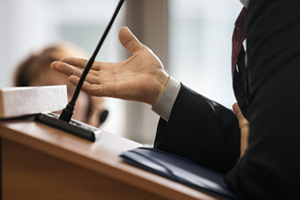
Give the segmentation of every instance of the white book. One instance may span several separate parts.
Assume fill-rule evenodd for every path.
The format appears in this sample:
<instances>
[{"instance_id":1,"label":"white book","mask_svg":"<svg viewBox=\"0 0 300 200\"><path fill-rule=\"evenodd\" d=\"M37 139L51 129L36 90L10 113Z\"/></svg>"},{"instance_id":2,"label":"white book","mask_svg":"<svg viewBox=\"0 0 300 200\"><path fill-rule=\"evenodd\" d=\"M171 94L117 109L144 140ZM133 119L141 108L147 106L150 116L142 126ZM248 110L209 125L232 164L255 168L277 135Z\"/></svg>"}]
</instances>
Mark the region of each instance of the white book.
<instances>
[{"instance_id":1,"label":"white book","mask_svg":"<svg viewBox=\"0 0 300 200\"><path fill-rule=\"evenodd\" d=\"M62 110L67 104L68 100L66 86L64 85L60 85L56 86L46 86L24 87L7 87L0 89L0 118L8 118L17 117L21 116L26 115L36 114L41 112L56 111Z\"/></svg>"}]
</instances>

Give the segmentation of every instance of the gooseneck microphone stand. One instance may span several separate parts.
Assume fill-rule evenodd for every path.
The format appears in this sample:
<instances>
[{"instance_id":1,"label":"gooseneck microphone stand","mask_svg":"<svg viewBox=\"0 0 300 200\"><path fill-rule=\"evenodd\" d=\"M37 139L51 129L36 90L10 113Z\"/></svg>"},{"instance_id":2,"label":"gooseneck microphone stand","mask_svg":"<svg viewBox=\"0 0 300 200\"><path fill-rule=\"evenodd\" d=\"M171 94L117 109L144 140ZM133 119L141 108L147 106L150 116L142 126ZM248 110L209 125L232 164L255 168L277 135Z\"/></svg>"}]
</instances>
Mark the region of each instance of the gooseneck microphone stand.
<instances>
[{"instance_id":1,"label":"gooseneck microphone stand","mask_svg":"<svg viewBox=\"0 0 300 200\"><path fill-rule=\"evenodd\" d=\"M101 135L101 131L97 128L78 121L72 119L74 107L82 86L87 75L94 62L95 59L103 43L115 20L116 16L117 16L122 5L125 0L120 0L109 23L106 28L95 50L84 69L77 85L75 91L71 100L63 110L60 116L58 114L50 112L38 114L34 119L39 122L58 129L64 131L68 133L82 138L93 142L99 140Z\"/></svg>"}]
</instances>

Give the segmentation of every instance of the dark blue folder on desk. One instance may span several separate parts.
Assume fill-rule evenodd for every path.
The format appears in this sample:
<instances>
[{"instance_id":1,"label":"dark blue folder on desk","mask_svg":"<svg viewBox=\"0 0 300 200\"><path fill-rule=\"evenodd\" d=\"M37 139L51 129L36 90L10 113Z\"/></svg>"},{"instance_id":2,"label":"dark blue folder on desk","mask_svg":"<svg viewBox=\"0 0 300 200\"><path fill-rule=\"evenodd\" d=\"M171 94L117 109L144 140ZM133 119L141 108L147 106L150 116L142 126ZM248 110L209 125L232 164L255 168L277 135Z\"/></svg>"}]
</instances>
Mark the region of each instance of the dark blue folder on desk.
<instances>
[{"instance_id":1,"label":"dark blue folder on desk","mask_svg":"<svg viewBox=\"0 0 300 200\"><path fill-rule=\"evenodd\" d=\"M157 174L173 180L216 197L223 199L240 199L228 189L224 182L224 175L209 169L201 166L187 159L165 152L159 150L154 148L148 147L141 147L123 153L121 156L124 162L128 163L135 166Z\"/></svg>"}]
</instances>

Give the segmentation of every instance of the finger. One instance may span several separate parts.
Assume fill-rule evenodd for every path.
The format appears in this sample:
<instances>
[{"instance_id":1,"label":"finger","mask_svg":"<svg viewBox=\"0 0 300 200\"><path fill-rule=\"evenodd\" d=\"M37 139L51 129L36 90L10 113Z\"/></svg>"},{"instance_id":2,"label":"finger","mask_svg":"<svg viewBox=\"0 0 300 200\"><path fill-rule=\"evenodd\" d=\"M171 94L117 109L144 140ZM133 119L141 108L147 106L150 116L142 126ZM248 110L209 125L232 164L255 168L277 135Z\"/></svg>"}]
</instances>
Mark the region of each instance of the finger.
<instances>
[{"instance_id":1,"label":"finger","mask_svg":"<svg viewBox=\"0 0 300 200\"><path fill-rule=\"evenodd\" d=\"M55 66L55 70L56 70L61 73L65 74L69 76L74 75L78 77L80 77L82 73L82 70L80 68L76 68L71 65L67 64L68 63L60 62L61 61L57 62Z\"/></svg>"},{"instance_id":2,"label":"finger","mask_svg":"<svg viewBox=\"0 0 300 200\"><path fill-rule=\"evenodd\" d=\"M238 103L234 103L233 106L232 106L235 113L239 121L240 126L248 125L248 121L247 120L243 115L238 105Z\"/></svg>"},{"instance_id":3,"label":"finger","mask_svg":"<svg viewBox=\"0 0 300 200\"><path fill-rule=\"evenodd\" d=\"M81 58L69 57L64 57L59 60L60 62L64 62L68 64L79 68L84 69L88 62L88 60L86 59ZM92 65L91 69L95 70L99 70L99 69L98 65Z\"/></svg>"},{"instance_id":4,"label":"finger","mask_svg":"<svg viewBox=\"0 0 300 200\"><path fill-rule=\"evenodd\" d=\"M232 107L234 112L239 119L243 117L242 113L238 105L238 103L234 103Z\"/></svg>"},{"instance_id":5,"label":"finger","mask_svg":"<svg viewBox=\"0 0 300 200\"><path fill-rule=\"evenodd\" d=\"M137 51L142 48L143 45L139 42L139 41L131 32L127 27L122 27L119 32L119 39L121 43L132 55Z\"/></svg>"},{"instance_id":6,"label":"finger","mask_svg":"<svg viewBox=\"0 0 300 200\"><path fill-rule=\"evenodd\" d=\"M82 86L81 90L92 96L98 96L100 95L99 91L100 90L95 88L98 87L99 89L99 85L95 85L90 83L86 81L85 81ZM79 82L79 78L75 76L71 76L70 75L69 80L73 85L77 86L78 82Z\"/></svg>"},{"instance_id":7,"label":"finger","mask_svg":"<svg viewBox=\"0 0 300 200\"><path fill-rule=\"evenodd\" d=\"M56 61L52 63L51 66L52 69L64 74L68 76L74 75L78 77L81 77L82 73L83 70L81 68L73 67L73 66L63 62L57 61ZM98 72L93 70L90 70L88 74L89 77L90 75L90 82L94 82L96 83Z\"/></svg>"},{"instance_id":8,"label":"finger","mask_svg":"<svg viewBox=\"0 0 300 200\"><path fill-rule=\"evenodd\" d=\"M51 65L51 67L52 69L64 74L69 76L74 74L74 70L76 69L72 66L65 63L60 62L58 61L54 61Z\"/></svg>"},{"instance_id":9,"label":"finger","mask_svg":"<svg viewBox=\"0 0 300 200\"><path fill-rule=\"evenodd\" d=\"M93 74L88 74L85 79L85 82L87 82L91 84L98 84L99 85L100 84L99 77L97 76L91 75Z\"/></svg>"},{"instance_id":10,"label":"finger","mask_svg":"<svg viewBox=\"0 0 300 200\"><path fill-rule=\"evenodd\" d=\"M85 81L86 81L92 84L99 84L99 80L98 76L90 73L85 77ZM75 76L79 78L82 76L82 70L74 68L74 71L73 69L72 74L69 74L69 76ZM64 66L66 65L68 66L67 64L63 63L58 63L61 64Z\"/></svg>"},{"instance_id":11,"label":"finger","mask_svg":"<svg viewBox=\"0 0 300 200\"><path fill-rule=\"evenodd\" d=\"M66 63L70 65L78 67L83 69L86 65L87 61L86 59L81 59L73 57L64 57L62 58L58 61Z\"/></svg>"}]
</instances>

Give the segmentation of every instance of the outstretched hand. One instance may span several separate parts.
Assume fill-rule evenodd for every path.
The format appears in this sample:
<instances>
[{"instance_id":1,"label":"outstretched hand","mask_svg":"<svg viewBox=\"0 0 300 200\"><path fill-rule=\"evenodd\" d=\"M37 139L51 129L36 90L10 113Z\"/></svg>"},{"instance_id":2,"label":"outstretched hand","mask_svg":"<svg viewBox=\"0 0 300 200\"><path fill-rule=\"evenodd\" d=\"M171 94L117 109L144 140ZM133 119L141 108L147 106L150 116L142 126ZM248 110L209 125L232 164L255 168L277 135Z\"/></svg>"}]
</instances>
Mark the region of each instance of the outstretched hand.
<instances>
[{"instance_id":1,"label":"outstretched hand","mask_svg":"<svg viewBox=\"0 0 300 200\"><path fill-rule=\"evenodd\" d=\"M161 62L153 52L147 47L138 41L138 40L130 31L127 27L122 27L119 32L119 39L121 43L132 55L129 59L117 63L101 62L95 61L84 82L82 90L88 94L94 96L102 96L119 98L127 100L131 100L138 101L154 105L161 95L165 88L169 79L169 75L165 71ZM69 77L69 81L75 85L77 85L82 72L88 61L85 59L70 57L65 57L51 64L52 69L67 75Z\"/></svg>"},{"instance_id":2,"label":"outstretched hand","mask_svg":"<svg viewBox=\"0 0 300 200\"><path fill-rule=\"evenodd\" d=\"M241 150L240 156L241 158L244 154L248 146L248 140L249 128L249 124L248 120L244 117L237 103L234 103L232 107L233 107L234 112L237 117L239 122L239 126L241 131Z\"/></svg>"}]
</instances>

